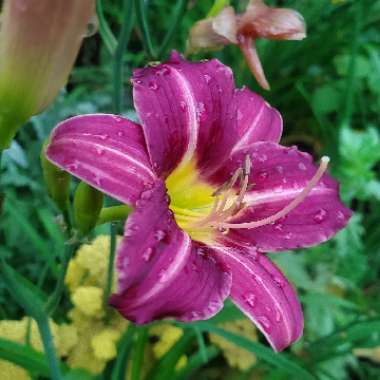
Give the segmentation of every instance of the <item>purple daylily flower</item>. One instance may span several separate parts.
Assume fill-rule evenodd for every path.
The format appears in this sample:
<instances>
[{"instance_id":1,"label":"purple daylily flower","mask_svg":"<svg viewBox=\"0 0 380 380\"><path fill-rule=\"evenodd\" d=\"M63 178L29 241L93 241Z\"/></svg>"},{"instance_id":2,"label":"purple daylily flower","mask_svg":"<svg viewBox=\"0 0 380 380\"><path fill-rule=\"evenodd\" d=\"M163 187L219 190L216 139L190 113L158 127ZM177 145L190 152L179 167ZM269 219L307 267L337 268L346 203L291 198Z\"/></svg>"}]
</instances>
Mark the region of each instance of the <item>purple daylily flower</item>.
<instances>
[{"instance_id":1,"label":"purple daylily flower","mask_svg":"<svg viewBox=\"0 0 380 380\"><path fill-rule=\"evenodd\" d=\"M78 116L65 121L55 128L46 155L53 163L107 194L135 208L126 223L124 237L118 248L117 268L118 274L118 291L109 300L126 318L137 323L146 323L159 318L170 317L186 322L210 318L223 308L223 302L228 296L259 328L276 351L282 350L301 336L303 329L303 315L295 291L281 272L263 252L280 251L315 245L330 238L347 223L351 213L339 200L337 183L326 174L327 159L323 158L319 170L314 166L310 155L278 144L282 131L281 115L258 95L246 89L235 89L232 71L217 60L191 64L174 52L167 63L134 71L134 103L142 126L116 115L99 114Z\"/></svg>"}]
</instances>

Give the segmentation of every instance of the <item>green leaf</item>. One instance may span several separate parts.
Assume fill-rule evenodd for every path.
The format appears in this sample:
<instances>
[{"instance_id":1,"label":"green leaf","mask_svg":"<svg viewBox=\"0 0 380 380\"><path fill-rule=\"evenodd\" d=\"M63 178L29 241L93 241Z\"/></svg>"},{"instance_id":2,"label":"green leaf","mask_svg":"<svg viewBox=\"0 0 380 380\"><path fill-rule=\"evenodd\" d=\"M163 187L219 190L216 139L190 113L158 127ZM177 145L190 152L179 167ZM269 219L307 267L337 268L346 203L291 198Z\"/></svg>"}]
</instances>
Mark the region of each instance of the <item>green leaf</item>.
<instances>
[{"instance_id":1,"label":"green leaf","mask_svg":"<svg viewBox=\"0 0 380 380\"><path fill-rule=\"evenodd\" d=\"M29 346L22 345L18 343L2 338L0 338L0 358L11 362L37 375L48 377L50 376L50 372L48 364L46 358L43 353L38 352Z\"/></svg>"},{"instance_id":2,"label":"green leaf","mask_svg":"<svg viewBox=\"0 0 380 380\"><path fill-rule=\"evenodd\" d=\"M272 349L268 348L261 344L250 340L233 333L226 331L207 322L200 322L196 325L202 330L216 334L253 353L259 358L278 368L282 369L293 376L292 379L313 380L317 379L312 374L295 362L294 358L291 360L287 358L285 354L275 353Z\"/></svg>"}]
</instances>

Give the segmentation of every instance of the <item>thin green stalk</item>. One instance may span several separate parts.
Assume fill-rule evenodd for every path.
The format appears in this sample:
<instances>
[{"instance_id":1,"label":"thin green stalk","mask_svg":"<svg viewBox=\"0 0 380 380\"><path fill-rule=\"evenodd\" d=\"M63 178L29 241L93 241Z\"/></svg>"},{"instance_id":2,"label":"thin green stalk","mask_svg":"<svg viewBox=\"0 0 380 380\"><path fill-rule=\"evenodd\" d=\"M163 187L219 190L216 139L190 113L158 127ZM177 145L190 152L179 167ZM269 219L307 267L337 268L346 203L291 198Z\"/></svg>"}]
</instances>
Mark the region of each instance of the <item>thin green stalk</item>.
<instances>
[{"instance_id":1,"label":"thin green stalk","mask_svg":"<svg viewBox=\"0 0 380 380\"><path fill-rule=\"evenodd\" d=\"M143 362L145 346L148 340L148 327L144 326L137 329L137 337L135 343L133 347L131 362L132 367L131 370L131 380L141 380L141 370Z\"/></svg>"},{"instance_id":2,"label":"thin green stalk","mask_svg":"<svg viewBox=\"0 0 380 380\"><path fill-rule=\"evenodd\" d=\"M340 125L342 127L348 126L350 123L354 109L354 98L356 86L356 81L357 77L356 73L360 34L362 28L363 8L363 0L358 0L355 5L356 7L354 14L355 14L353 34L352 44L351 51L351 57L348 70L346 90L345 95L346 93L344 109Z\"/></svg>"},{"instance_id":3,"label":"thin green stalk","mask_svg":"<svg viewBox=\"0 0 380 380\"><path fill-rule=\"evenodd\" d=\"M56 286L53 292L48 299L45 306L45 310L48 315L53 314L59 303L61 299L64 289L65 285L64 283L68 266L71 258L80 245L80 242L68 244L65 246L65 250L62 263L62 267L60 271L59 277L57 281Z\"/></svg>"},{"instance_id":4,"label":"thin green stalk","mask_svg":"<svg viewBox=\"0 0 380 380\"><path fill-rule=\"evenodd\" d=\"M103 298L104 306L106 307L108 303L108 299L110 295L112 289L114 270L114 266L116 247L116 227L114 223L110 223L110 248L108 265L106 286L104 292L104 300Z\"/></svg>"},{"instance_id":5,"label":"thin green stalk","mask_svg":"<svg viewBox=\"0 0 380 380\"><path fill-rule=\"evenodd\" d=\"M102 39L107 49L112 56L115 54L117 43L116 39L111 30L104 15L103 1L101 0L97 0L96 3L96 7L99 23L99 32Z\"/></svg>"},{"instance_id":6,"label":"thin green stalk","mask_svg":"<svg viewBox=\"0 0 380 380\"><path fill-rule=\"evenodd\" d=\"M127 46L130 36L133 24L133 0L123 0L123 12L122 16L123 22L115 53L114 59L113 76L113 103L114 113L119 114L122 112L123 96L123 56Z\"/></svg>"},{"instance_id":7,"label":"thin green stalk","mask_svg":"<svg viewBox=\"0 0 380 380\"><path fill-rule=\"evenodd\" d=\"M50 368L51 378L53 380L63 380L59 367L59 363L56 355L52 336L48 320L48 318L44 315L36 320L46 356Z\"/></svg>"},{"instance_id":8,"label":"thin green stalk","mask_svg":"<svg viewBox=\"0 0 380 380\"><path fill-rule=\"evenodd\" d=\"M165 36L159 52L159 59L163 59L162 58L171 42L177 31L178 27L182 21L183 17L185 13L188 2L188 0L178 0L177 5L172 18L173 21L170 28Z\"/></svg>"},{"instance_id":9,"label":"thin green stalk","mask_svg":"<svg viewBox=\"0 0 380 380\"><path fill-rule=\"evenodd\" d=\"M136 11L137 21L142 33L143 37L143 42L144 48L150 60L156 60L156 55L153 46L150 34L149 26L147 20L145 0L135 0Z\"/></svg>"}]
</instances>

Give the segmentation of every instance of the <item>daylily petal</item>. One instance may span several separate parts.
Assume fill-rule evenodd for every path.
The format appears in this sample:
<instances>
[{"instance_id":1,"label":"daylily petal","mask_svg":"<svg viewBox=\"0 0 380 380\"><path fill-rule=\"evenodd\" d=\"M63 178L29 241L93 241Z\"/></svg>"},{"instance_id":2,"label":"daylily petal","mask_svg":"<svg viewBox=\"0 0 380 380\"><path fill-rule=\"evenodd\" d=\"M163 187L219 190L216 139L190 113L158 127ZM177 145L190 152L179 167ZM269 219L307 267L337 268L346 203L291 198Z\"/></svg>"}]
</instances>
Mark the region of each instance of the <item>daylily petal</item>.
<instances>
[{"instance_id":1,"label":"daylily petal","mask_svg":"<svg viewBox=\"0 0 380 380\"><path fill-rule=\"evenodd\" d=\"M223 306L224 299L228 296L231 284L231 277L225 266L208 255L206 250L196 243L192 242L189 236L176 225L174 218L168 207L168 201L163 183L159 181L154 188L143 192L135 210L126 223L124 238L118 250L117 268L118 272L118 293L111 297L110 303L118 309L120 313L128 319L138 323L146 323L159 318L170 317L185 321L189 321L209 318L218 312Z\"/></svg>"},{"instance_id":2,"label":"daylily petal","mask_svg":"<svg viewBox=\"0 0 380 380\"><path fill-rule=\"evenodd\" d=\"M151 169L142 132L140 126L124 118L114 115L98 114L73 117L59 124L54 130L46 152L47 156L54 164L103 192L125 203L134 204L139 197L142 190L155 182L155 175Z\"/></svg>"},{"instance_id":3,"label":"daylily petal","mask_svg":"<svg viewBox=\"0 0 380 380\"><path fill-rule=\"evenodd\" d=\"M227 247L213 248L218 258L226 263L232 274L232 285L230 297L235 304L253 321L266 337L274 350L280 351L301 337L303 330L303 317L302 310L295 291L281 272L267 257L248 248L243 251L237 248Z\"/></svg>"},{"instance_id":4,"label":"daylily petal","mask_svg":"<svg viewBox=\"0 0 380 380\"><path fill-rule=\"evenodd\" d=\"M295 147L286 148L272 142L260 142L236 151L225 164L223 171L219 171L219 180L222 184L232 171L239 167L247 155L251 158L252 166L249 182L253 185L252 190L244 197L245 207L230 223L240 223L257 221L273 215L289 204L303 189L315 173L316 169L309 154L298 151ZM351 213L339 200L338 184L329 175L325 174L304 200L284 218L274 223L251 229L231 229L225 239L245 244L253 244L262 251L280 251L316 245L329 239L347 224Z\"/></svg>"},{"instance_id":5,"label":"daylily petal","mask_svg":"<svg viewBox=\"0 0 380 380\"><path fill-rule=\"evenodd\" d=\"M235 92L231 108L236 109L238 136L237 142L234 146L232 152L236 151L259 141L266 141L279 142L282 134L283 125L280 113L268 103L259 95L246 88L242 88Z\"/></svg>"},{"instance_id":6,"label":"daylily petal","mask_svg":"<svg viewBox=\"0 0 380 380\"><path fill-rule=\"evenodd\" d=\"M290 9L269 7L261 0L251 0L245 12L239 17L238 28L240 33L256 38L263 38L283 40L300 40L306 37L306 28L304 20L301 14L294 10Z\"/></svg>"},{"instance_id":7,"label":"daylily petal","mask_svg":"<svg viewBox=\"0 0 380 380\"><path fill-rule=\"evenodd\" d=\"M227 6L221 10L219 14L214 17L204 19L196 22L189 32L188 47L188 52L192 53L204 49L215 49L231 43L236 44L237 42L237 25L235 12L233 7Z\"/></svg>"},{"instance_id":8,"label":"daylily petal","mask_svg":"<svg viewBox=\"0 0 380 380\"><path fill-rule=\"evenodd\" d=\"M230 131L223 126L234 91L234 83L231 69L215 60L198 63L194 63L183 60L178 53L174 52L168 62L157 66L136 70L133 77L134 93L134 103L139 117L142 123L148 149L154 169L159 176L167 177L175 167L197 156L199 168L208 168L220 161L220 157L236 138L233 127ZM210 143L217 148L210 149Z\"/></svg>"}]
</instances>

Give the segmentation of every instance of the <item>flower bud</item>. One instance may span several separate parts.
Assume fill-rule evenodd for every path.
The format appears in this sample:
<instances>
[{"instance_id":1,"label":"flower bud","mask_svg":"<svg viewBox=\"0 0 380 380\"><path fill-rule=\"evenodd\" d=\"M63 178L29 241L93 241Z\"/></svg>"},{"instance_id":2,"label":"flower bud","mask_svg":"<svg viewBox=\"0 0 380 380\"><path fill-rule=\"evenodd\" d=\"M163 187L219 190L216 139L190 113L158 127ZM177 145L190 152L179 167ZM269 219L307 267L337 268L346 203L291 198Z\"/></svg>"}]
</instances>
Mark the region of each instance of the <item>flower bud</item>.
<instances>
[{"instance_id":1,"label":"flower bud","mask_svg":"<svg viewBox=\"0 0 380 380\"><path fill-rule=\"evenodd\" d=\"M74 216L75 224L77 228L81 234L85 235L89 232L94 228L96 224L101 210L103 205L103 193L83 182L80 182L76 190L74 197Z\"/></svg>"},{"instance_id":2,"label":"flower bud","mask_svg":"<svg viewBox=\"0 0 380 380\"><path fill-rule=\"evenodd\" d=\"M41 151L40 158L42 170L43 175L46 188L48 193L50 197L61 211L64 212L68 209L68 204L70 193L70 181L71 177L70 174L59 168L53 164L46 158L45 152L45 148L49 142L45 142Z\"/></svg>"},{"instance_id":3,"label":"flower bud","mask_svg":"<svg viewBox=\"0 0 380 380\"><path fill-rule=\"evenodd\" d=\"M4 0L2 14L0 36L0 149L6 148L15 134L18 128L32 116L44 110L52 101L60 89L66 82L86 32L88 24L95 11L95 0Z\"/></svg>"}]
</instances>

